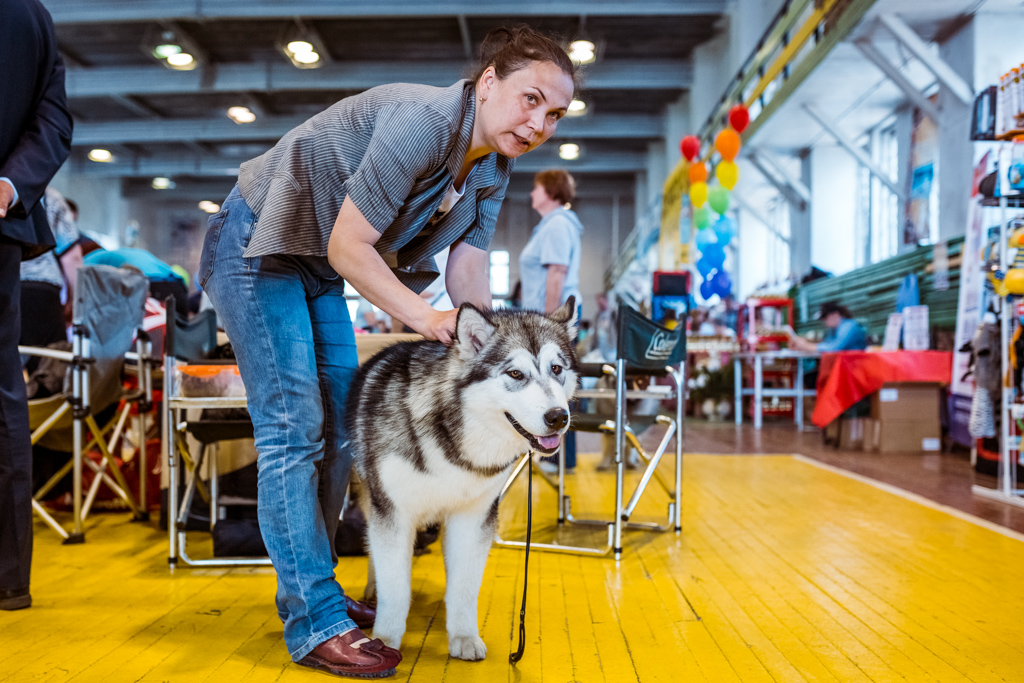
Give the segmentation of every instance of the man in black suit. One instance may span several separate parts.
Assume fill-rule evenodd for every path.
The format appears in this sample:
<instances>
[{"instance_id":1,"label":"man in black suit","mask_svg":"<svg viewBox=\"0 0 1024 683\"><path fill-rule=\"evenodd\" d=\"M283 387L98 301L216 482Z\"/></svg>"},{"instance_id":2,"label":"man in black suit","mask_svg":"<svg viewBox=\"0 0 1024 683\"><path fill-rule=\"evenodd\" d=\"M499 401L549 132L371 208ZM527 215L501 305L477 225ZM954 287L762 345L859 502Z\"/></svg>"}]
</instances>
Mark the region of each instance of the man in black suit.
<instances>
[{"instance_id":1,"label":"man in black suit","mask_svg":"<svg viewBox=\"0 0 1024 683\"><path fill-rule=\"evenodd\" d=\"M31 470L32 462L26 395L17 346L20 334L20 262L54 248L54 240L41 199L47 186L70 152L72 121L66 105L64 65L58 51L52 18L38 0L0 0L0 205L0 609L9 610L30 607L29 583L32 546Z\"/></svg>"}]
</instances>

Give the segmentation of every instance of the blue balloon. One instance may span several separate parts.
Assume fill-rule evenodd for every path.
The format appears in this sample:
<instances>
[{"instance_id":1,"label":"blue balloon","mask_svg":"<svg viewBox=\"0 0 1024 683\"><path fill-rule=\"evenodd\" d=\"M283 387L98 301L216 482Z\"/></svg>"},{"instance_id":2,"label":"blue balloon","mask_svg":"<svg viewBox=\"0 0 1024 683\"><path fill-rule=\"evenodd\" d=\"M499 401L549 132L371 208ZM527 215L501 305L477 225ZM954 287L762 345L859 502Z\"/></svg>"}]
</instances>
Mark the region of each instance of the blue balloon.
<instances>
[{"instance_id":1,"label":"blue balloon","mask_svg":"<svg viewBox=\"0 0 1024 683\"><path fill-rule=\"evenodd\" d=\"M695 238L695 242L698 248L703 251L705 247L718 241L717 235L713 230L707 229L697 231Z\"/></svg>"},{"instance_id":2,"label":"blue balloon","mask_svg":"<svg viewBox=\"0 0 1024 683\"><path fill-rule=\"evenodd\" d=\"M731 279L727 272L723 270L718 270L711 280L711 287L712 291L722 297L728 296L731 292Z\"/></svg>"},{"instance_id":3,"label":"blue balloon","mask_svg":"<svg viewBox=\"0 0 1024 683\"><path fill-rule=\"evenodd\" d=\"M733 219L723 215L719 219L715 224L713 229L718 239L716 240L721 244L728 244L736 234L736 225Z\"/></svg>"},{"instance_id":4,"label":"blue balloon","mask_svg":"<svg viewBox=\"0 0 1024 683\"><path fill-rule=\"evenodd\" d=\"M714 269L714 268L705 258L701 258L697 260L696 265L698 271L705 280Z\"/></svg>"},{"instance_id":5,"label":"blue balloon","mask_svg":"<svg viewBox=\"0 0 1024 683\"><path fill-rule=\"evenodd\" d=\"M712 243L702 250L702 258L707 260L709 265L715 269L720 269L723 267L725 258L725 253L721 244L717 243Z\"/></svg>"},{"instance_id":6,"label":"blue balloon","mask_svg":"<svg viewBox=\"0 0 1024 683\"><path fill-rule=\"evenodd\" d=\"M701 283L699 290L702 298L706 300L711 298L714 293L711 279L707 278Z\"/></svg>"}]
</instances>

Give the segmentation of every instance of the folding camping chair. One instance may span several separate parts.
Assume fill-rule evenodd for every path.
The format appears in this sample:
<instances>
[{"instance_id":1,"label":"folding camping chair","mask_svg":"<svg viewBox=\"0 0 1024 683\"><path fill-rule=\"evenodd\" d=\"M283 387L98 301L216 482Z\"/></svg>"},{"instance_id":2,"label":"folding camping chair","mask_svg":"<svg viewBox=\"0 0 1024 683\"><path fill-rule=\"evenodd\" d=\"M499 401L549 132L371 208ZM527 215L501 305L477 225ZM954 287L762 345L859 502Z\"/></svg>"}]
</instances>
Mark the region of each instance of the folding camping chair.
<instances>
[{"instance_id":1,"label":"folding camping chair","mask_svg":"<svg viewBox=\"0 0 1024 683\"><path fill-rule=\"evenodd\" d=\"M569 524L607 526L608 542L601 548L555 544L530 543L532 549L602 556L613 553L616 560L622 559L622 529L681 532L682 444L685 397L685 334L683 328L670 330L651 321L627 306L619 305L617 364L584 364L580 371L587 376L612 376L615 381L615 390L586 390L578 392L578 398L615 398L615 415L573 414L571 425L574 430L614 434L616 441L615 455L616 471L615 510L613 519L575 519L571 512L571 499L565 492L565 477L564 447L559 450L557 479L553 479L537 467L543 479L558 492L558 526ZM663 524L629 521L652 478L657 480L669 497L667 522ZM627 418L626 400L643 398L675 399L675 416L662 415ZM637 451L646 466L628 502L624 507L624 470L627 444ZM640 425L663 424L667 429L654 454L647 454L633 428ZM627 379L637 377L670 377L675 385L671 392L629 390ZM674 483L666 482L657 468L673 437L675 441ZM502 498L525 467L536 465L532 452L515 467L501 492ZM525 542L504 540L496 534L495 544L509 547L525 547Z\"/></svg>"},{"instance_id":2,"label":"folding camping chair","mask_svg":"<svg viewBox=\"0 0 1024 683\"><path fill-rule=\"evenodd\" d=\"M148 339L140 329L149 281L140 273L107 266L85 266L79 269L75 293L72 352L34 347L18 347L21 354L55 359L70 364L70 371L62 392L50 397L29 401L31 443L71 453L71 459L33 495L33 508L64 540L64 544L84 542L83 522L89 514L101 484L105 485L127 504L136 519L142 519L144 510L135 499L113 454L122 437L133 403L144 409L152 397ZM69 472L73 471L73 528L69 534L39 503ZM138 388L129 392L123 388L122 374L126 356L134 357L140 367ZM82 462L93 470L95 476L83 503L82 488ZM139 420L140 481L145 479L145 447L142 420ZM120 404L109 421L101 428L95 416L116 404ZM101 452L99 465L83 455L95 446ZM88 428L90 439L83 446L83 426ZM131 354L134 336L136 353Z\"/></svg>"},{"instance_id":3,"label":"folding camping chair","mask_svg":"<svg viewBox=\"0 0 1024 683\"><path fill-rule=\"evenodd\" d=\"M255 500L223 500L218 485L218 457L207 448L215 442L253 437L253 426L249 418L237 419L211 414L211 410L246 407L245 391L234 363L209 359L216 346L216 316L212 309L203 312L189 322L176 315L173 296L165 301L169 319L165 333L164 376L164 448L168 465L168 496L169 564L174 569L179 559L191 566L270 565L270 558L248 557L228 557L208 559L193 558L188 555L186 530L196 492L210 506L210 531L218 521L223 504L255 505ZM189 449L186 433L200 442L199 452L194 455ZM187 409L203 408L199 419L185 419ZM208 480L203 482L202 469L208 461ZM181 473L185 475L184 492L179 493Z\"/></svg>"}]
</instances>

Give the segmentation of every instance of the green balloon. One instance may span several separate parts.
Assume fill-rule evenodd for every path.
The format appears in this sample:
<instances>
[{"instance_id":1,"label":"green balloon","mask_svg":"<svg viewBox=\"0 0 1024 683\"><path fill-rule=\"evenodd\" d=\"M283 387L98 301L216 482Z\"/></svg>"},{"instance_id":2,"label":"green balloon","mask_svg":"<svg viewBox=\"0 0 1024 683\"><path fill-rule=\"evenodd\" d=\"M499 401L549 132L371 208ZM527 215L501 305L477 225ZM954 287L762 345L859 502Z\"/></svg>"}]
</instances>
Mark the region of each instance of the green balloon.
<instances>
[{"instance_id":1,"label":"green balloon","mask_svg":"<svg viewBox=\"0 0 1024 683\"><path fill-rule=\"evenodd\" d=\"M699 229L705 229L711 225L710 213L706 207L700 207L695 209L693 215L694 225Z\"/></svg>"},{"instance_id":2,"label":"green balloon","mask_svg":"<svg viewBox=\"0 0 1024 683\"><path fill-rule=\"evenodd\" d=\"M729 191L722 186L716 186L709 191L708 198L708 202L713 210L719 214L724 214L727 210L729 206Z\"/></svg>"}]
</instances>

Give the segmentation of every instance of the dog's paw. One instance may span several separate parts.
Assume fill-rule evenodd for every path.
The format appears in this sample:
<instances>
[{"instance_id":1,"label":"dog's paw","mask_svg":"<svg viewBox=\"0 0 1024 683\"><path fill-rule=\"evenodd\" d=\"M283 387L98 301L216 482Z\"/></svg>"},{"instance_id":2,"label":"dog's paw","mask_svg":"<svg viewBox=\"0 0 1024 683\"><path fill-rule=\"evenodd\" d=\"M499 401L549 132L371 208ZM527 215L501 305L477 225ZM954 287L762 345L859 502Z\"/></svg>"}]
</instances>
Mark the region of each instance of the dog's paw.
<instances>
[{"instance_id":1,"label":"dog's paw","mask_svg":"<svg viewBox=\"0 0 1024 683\"><path fill-rule=\"evenodd\" d=\"M473 635L471 636L449 636L449 654L453 657L460 659L471 661L481 660L485 658L487 650L486 645L479 636Z\"/></svg>"}]
</instances>

